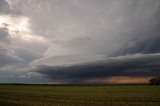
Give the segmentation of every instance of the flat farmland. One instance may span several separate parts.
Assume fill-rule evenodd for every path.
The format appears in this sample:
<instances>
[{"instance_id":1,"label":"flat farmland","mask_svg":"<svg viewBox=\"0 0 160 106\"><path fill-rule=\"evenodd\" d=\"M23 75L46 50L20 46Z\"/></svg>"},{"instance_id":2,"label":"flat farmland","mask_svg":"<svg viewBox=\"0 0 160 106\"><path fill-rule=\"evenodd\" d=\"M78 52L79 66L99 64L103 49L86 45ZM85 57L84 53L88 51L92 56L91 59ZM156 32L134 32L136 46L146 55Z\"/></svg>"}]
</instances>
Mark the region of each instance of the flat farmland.
<instances>
[{"instance_id":1,"label":"flat farmland","mask_svg":"<svg viewBox=\"0 0 160 106\"><path fill-rule=\"evenodd\" d=\"M57 85L52 86L46 85L0 85L0 106L160 106L160 86L139 85L114 85L98 86L94 85L90 86L67 86L63 85L55 86Z\"/></svg>"}]
</instances>

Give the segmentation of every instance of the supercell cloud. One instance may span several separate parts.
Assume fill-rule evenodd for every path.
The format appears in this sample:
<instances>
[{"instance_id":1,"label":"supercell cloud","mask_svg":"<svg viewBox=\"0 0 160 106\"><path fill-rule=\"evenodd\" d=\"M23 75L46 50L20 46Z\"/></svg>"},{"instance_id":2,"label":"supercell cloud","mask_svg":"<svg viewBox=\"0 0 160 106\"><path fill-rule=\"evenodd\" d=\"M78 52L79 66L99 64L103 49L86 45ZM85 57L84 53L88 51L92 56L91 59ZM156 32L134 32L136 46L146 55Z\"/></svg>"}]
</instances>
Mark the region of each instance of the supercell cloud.
<instances>
[{"instance_id":1,"label":"supercell cloud","mask_svg":"<svg viewBox=\"0 0 160 106\"><path fill-rule=\"evenodd\" d=\"M49 82L56 83L76 83L74 84L84 83L143 83L148 81L148 79L154 76L160 76L160 30L159 32L160 24L160 0L80 0L15 0L17 1L9 0L0 0L0 76L0 82L34 83L45 83Z\"/></svg>"}]
</instances>

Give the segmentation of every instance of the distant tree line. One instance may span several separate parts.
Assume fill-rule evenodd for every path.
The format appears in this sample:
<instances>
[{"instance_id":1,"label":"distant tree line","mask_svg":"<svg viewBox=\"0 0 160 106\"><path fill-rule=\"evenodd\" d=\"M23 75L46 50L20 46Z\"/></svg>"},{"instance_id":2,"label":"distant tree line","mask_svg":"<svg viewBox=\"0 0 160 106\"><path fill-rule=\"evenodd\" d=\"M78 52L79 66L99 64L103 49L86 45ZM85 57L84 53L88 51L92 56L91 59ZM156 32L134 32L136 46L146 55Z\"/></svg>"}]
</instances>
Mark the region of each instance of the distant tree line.
<instances>
[{"instance_id":1,"label":"distant tree line","mask_svg":"<svg viewBox=\"0 0 160 106\"><path fill-rule=\"evenodd\" d=\"M160 85L160 75L159 77L155 77L149 80L150 85Z\"/></svg>"}]
</instances>

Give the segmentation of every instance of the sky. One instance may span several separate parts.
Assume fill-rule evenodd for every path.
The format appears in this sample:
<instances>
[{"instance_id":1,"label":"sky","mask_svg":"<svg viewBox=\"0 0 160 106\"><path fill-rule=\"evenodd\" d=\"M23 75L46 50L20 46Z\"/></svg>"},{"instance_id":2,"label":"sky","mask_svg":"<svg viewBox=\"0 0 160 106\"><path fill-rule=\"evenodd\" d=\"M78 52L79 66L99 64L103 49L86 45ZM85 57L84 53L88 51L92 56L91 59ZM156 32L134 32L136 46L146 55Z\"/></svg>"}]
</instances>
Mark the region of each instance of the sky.
<instances>
[{"instance_id":1,"label":"sky","mask_svg":"<svg viewBox=\"0 0 160 106\"><path fill-rule=\"evenodd\" d=\"M160 76L160 20L160 0L0 0L0 83L34 83L47 84L45 83L54 84L115 84L138 83L147 83L149 79L156 76Z\"/></svg>"}]
</instances>

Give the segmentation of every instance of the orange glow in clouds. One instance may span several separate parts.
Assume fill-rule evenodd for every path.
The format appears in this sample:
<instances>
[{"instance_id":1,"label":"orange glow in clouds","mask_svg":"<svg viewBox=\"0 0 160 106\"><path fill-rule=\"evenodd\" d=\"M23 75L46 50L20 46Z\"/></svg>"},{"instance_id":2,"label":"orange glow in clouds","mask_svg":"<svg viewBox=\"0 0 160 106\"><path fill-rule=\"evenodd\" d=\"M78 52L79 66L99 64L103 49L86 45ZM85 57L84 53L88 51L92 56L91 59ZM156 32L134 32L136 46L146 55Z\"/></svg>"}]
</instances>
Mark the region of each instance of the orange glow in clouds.
<instances>
[{"instance_id":1,"label":"orange glow in clouds","mask_svg":"<svg viewBox=\"0 0 160 106\"><path fill-rule=\"evenodd\" d=\"M148 83L148 81L153 77L132 77L121 76L117 77L113 77L103 78L97 79L99 78L95 79L93 79L86 81L89 83L105 84L136 84L140 83L138 84L143 83Z\"/></svg>"}]
</instances>

